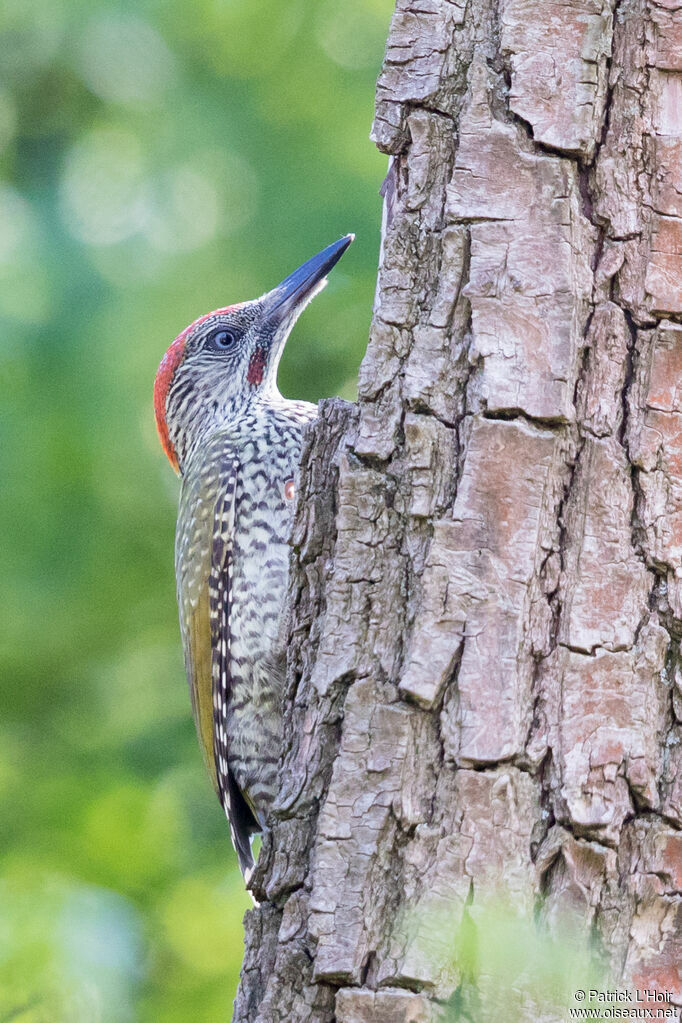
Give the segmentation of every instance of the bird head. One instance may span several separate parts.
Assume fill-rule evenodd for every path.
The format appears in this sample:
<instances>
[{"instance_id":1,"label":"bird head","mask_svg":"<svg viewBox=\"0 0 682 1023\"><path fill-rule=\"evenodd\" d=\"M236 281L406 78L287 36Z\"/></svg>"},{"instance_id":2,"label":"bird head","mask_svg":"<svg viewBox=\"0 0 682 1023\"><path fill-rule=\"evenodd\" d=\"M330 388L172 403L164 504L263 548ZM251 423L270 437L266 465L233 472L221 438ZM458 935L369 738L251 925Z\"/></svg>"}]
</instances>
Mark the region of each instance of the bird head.
<instances>
[{"instance_id":1,"label":"bird head","mask_svg":"<svg viewBox=\"0 0 682 1023\"><path fill-rule=\"evenodd\" d=\"M305 306L325 287L327 275L355 238L348 234L307 261L272 290L258 299L219 309L200 317L175 338L160 364L154 386L154 405L158 432L164 449L175 471L181 473L197 442L209 432L239 418L251 404L277 398L277 370L286 340Z\"/></svg>"}]
</instances>

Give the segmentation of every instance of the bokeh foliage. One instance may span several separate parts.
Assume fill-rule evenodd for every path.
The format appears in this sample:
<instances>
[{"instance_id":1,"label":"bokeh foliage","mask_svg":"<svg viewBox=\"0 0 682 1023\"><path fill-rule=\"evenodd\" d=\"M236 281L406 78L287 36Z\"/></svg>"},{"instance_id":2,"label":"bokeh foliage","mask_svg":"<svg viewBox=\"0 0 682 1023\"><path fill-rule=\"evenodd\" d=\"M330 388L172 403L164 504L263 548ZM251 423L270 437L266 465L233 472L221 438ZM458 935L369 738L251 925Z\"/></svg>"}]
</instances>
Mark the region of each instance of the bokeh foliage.
<instances>
[{"instance_id":1,"label":"bokeh foliage","mask_svg":"<svg viewBox=\"0 0 682 1023\"><path fill-rule=\"evenodd\" d=\"M393 0L145 0L118 4L102 0L5 0L0 9L0 338L2 520L0 711L0 1018L22 1023L214 1022L228 1018L242 953L241 916L247 906L224 822L201 765L190 716L177 630L172 554L177 484L157 445L151 411L151 386L158 361L171 339L196 316L220 305L261 294L314 252L349 230L358 240L299 324L283 361L280 380L285 395L315 399L338 392L351 397L368 330L379 242L380 186L386 163L367 138Z\"/></svg>"},{"instance_id":2,"label":"bokeh foliage","mask_svg":"<svg viewBox=\"0 0 682 1023\"><path fill-rule=\"evenodd\" d=\"M589 996L590 990L601 991L618 987L610 976L603 951L595 934L586 938L584 915L566 899L551 905L540 898L532 910L501 887L481 884L459 913L454 901L446 911L434 901L432 907L425 906L403 922L403 929L417 958L442 965L443 986L454 990L451 998L440 1006L440 1023L531 1023L565 1023L572 1018L571 1010L586 1006L597 1008Z\"/></svg>"}]
</instances>

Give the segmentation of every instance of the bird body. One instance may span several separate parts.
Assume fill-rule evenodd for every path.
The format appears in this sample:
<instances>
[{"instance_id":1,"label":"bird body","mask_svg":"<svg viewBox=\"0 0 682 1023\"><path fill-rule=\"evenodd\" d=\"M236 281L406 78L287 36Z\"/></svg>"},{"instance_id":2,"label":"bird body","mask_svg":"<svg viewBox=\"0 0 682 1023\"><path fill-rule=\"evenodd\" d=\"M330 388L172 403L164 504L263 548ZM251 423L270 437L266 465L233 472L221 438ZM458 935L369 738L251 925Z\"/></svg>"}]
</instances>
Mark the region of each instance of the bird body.
<instances>
[{"instance_id":1,"label":"bird body","mask_svg":"<svg viewBox=\"0 0 682 1023\"><path fill-rule=\"evenodd\" d=\"M316 416L315 405L283 399L276 388L277 367L286 339L303 307L326 284L326 275L353 239L350 235L320 253L260 300L218 310L196 321L173 342L160 366L155 385L155 405L160 438L170 460L182 478L175 548L175 560L180 626L193 711L204 758L228 818L241 869L247 878L253 866L250 837L263 829L276 791L282 728L281 708L285 655L282 622L289 570L288 536L291 527L295 481L305 426Z\"/></svg>"},{"instance_id":2,"label":"bird body","mask_svg":"<svg viewBox=\"0 0 682 1023\"><path fill-rule=\"evenodd\" d=\"M283 402L278 406L255 406L235 425L216 431L191 459L183 479L176 536L176 572L181 628L191 692L196 695L195 717L205 725L198 730L204 755L220 795L219 778L230 776L247 806L232 792L232 809L241 827L235 831L235 844L248 868L250 852L239 833L261 830L276 790L277 761L281 742L281 702L285 652L281 637L281 619L288 578L288 535L293 507L291 483L299 462L304 425L315 417L315 406L300 402ZM194 651L210 649L218 652L197 665ZM214 635L206 631L206 607ZM222 642L227 647L224 659L219 655ZM204 635L194 637L203 624ZM223 659L226 681L221 677ZM211 615L211 601L217 606Z\"/></svg>"}]
</instances>

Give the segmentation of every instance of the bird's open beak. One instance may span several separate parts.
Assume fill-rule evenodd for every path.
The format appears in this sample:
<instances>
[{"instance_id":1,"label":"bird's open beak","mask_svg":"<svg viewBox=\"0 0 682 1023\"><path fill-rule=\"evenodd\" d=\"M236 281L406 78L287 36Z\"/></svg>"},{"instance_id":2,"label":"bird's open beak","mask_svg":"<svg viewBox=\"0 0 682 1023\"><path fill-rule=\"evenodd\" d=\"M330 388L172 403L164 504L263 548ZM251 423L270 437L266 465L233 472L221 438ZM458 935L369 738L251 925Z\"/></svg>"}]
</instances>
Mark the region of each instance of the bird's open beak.
<instances>
[{"instance_id":1,"label":"bird's open beak","mask_svg":"<svg viewBox=\"0 0 682 1023\"><path fill-rule=\"evenodd\" d=\"M279 325L291 318L295 319L316 294L324 288L327 276L354 239L354 234L349 234L330 245L303 264L263 298L267 311L267 316Z\"/></svg>"}]
</instances>

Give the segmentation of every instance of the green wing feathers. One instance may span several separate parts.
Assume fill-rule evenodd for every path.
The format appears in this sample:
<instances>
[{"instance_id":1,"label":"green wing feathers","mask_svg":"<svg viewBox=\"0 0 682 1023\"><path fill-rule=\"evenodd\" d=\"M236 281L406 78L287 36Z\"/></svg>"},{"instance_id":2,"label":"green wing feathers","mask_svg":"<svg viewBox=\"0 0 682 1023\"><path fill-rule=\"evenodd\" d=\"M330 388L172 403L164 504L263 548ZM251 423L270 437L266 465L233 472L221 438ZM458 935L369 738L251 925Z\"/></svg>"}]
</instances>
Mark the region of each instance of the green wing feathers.
<instances>
[{"instance_id":1,"label":"green wing feathers","mask_svg":"<svg viewBox=\"0 0 682 1023\"><path fill-rule=\"evenodd\" d=\"M245 875L254 867L249 837L259 829L254 816L237 786L229 766L228 717L231 686L230 659L230 612L233 570L232 556L239 470L239 460L223 449L216 472L203 473L203 480L187 480L183 483L176 547L179 605L187 674L195 722L204 760L229 822L232 838L242 871ZM207 477L212 486L205 486Z\"/></svg>"}]
</instances>

